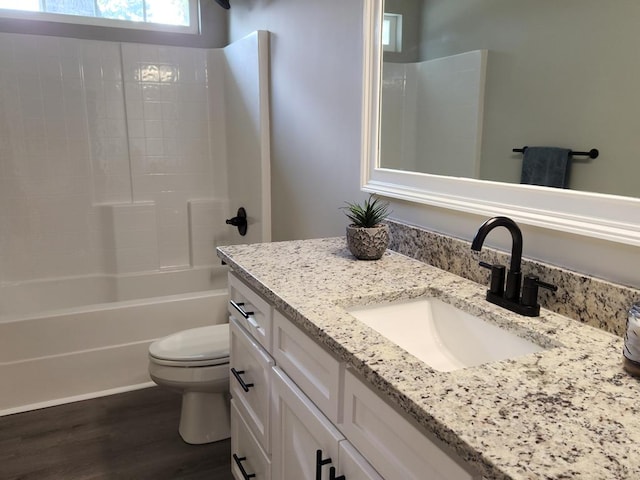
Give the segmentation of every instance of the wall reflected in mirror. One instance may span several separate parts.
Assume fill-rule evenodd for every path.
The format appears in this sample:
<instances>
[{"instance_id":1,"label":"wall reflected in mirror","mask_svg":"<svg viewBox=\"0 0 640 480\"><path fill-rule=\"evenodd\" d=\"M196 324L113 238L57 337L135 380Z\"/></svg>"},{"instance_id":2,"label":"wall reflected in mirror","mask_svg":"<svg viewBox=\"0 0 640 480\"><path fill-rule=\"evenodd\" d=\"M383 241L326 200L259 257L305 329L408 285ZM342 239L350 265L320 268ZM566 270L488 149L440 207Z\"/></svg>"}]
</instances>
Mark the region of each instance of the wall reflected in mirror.
<instances>
[{"instance_id":1,"label":"wall reflected in mirror","mask_svg":"<svg viewBox=\"0 0 640 480\"><path fill-rule=\"evenodd\" d=\"M597 160L575 155L571 163L568 188L583 191L640 197L640 146L637 140L640 136L640 54L637 22L640 17L640 1L620 0L613 4L599 0L522 0L385 0L381 105L380 164L382 168L520 184L523 155L511 150L525 146L554 146L585 152L595 147L601 152Z\"/></svg>"}]
</instances>

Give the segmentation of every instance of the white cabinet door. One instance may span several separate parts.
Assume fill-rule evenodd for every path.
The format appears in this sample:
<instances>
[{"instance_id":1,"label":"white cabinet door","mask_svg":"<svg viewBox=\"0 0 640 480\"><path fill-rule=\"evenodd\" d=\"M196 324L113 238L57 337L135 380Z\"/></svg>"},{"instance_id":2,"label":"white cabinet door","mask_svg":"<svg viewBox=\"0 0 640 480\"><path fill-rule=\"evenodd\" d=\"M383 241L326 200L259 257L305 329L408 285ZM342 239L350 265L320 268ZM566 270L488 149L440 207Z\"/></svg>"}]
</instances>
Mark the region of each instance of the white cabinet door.
<instances>
[{"instance_id":1,"label":"white cabinet door","mask_svg":"<svg viewBox=\"0 0 640 480\"><path fill-rule=\"evenodd\" d=\"M231 467L233 475L236 480L246 480L250 478L257 480L271 480L271 473L270 460L260 447L259 443L250 430L242 415L238 409L234 400L231 400L231 446L232 458Z\"/></svg>"},{"instance_id":2,"label":"white cabinet door","mask_svg":"<svg viewBox=\"0 0 640 480\"><path fill-rule=\"evenodd\" d=\"M468 466L451 451L446 451L447 447L435 438L430 438L398 413L352 373L347 370L345 377L344 422L339 426L355 447L365 456L381 475L390 480L400 479L405 480L473 480L481 477Z\"/></svg>"},{"instance_id":3,"label":"white cabinet door","mask_svg":"<svg viewBox=\"0 0 640 480\"><path fill-rule=\"evenodd\" d=\"M230 391L238 408L243 414L251 430L258 440L266 453L270 454L270 437L269 433L270 423L269 415L270 383L271 377L270 370L274 362L270 356L254 338L250 335L232 318L230 322Z\"/></svg>"},{"instance_id":4,"label":"white cabinet door","mask_svg":"<svg viewBox=\"0 0 640 480\"><path fill-rule=\"evenodd\" d=\"M339 454L338 465L335 476L331 480L344 476L344 480L384 480L367 461L355 448L347 439L339 443Z\"/></svg>"},{"instance_id":5,"label":"white cabinet door","mask_svg":"<svg viewBox=\"0 0 640 480\"><path fill-rule=\"evenodd\" d=\"M339 443L344 437L279 367L273 367L272 372L273 421L272 428L272 478L280 480L328 480L330 466L337 466L339 454Z\"/></svg>"}]
</instances>

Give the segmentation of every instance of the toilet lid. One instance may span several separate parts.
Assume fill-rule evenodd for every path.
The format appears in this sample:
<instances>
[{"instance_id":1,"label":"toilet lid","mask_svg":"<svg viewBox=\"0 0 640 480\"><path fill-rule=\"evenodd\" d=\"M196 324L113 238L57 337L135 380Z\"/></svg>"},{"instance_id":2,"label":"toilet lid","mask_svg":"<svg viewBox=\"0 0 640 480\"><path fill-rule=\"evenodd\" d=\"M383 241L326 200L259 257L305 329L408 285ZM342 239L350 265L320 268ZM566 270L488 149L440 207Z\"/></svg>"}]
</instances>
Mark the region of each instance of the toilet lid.
<instances>
[{"instance_id":1,"label":"toilet lid","mask_svg":"<svg viewBox=\"0 0 640 480\"><path fill-rule=\"evenodd\" d=\"M221 324L185 330L156 341L151 344L149 348L149 352L151 356L162 360L179 361L186 362L221 359L229 356L229 324Z\"/></svg>"}]
</instances>

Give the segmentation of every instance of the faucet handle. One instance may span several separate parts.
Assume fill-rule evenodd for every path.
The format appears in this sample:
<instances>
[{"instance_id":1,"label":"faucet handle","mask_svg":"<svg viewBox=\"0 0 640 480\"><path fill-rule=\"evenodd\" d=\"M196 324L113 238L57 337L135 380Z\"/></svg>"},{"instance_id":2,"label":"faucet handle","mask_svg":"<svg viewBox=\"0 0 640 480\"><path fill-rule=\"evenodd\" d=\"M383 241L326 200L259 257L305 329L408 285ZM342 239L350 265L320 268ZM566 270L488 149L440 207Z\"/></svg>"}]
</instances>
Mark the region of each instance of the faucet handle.
<instances>
[{"instance_id":1,"label":"faucet handle","mask_svg":"<svg viewBox=\"0 0 640 480\"><path fill-rule=\"evenodd\" d=\"M557 286L541 281L538 276L528 275L524 279L522 291L522 298L521 303L525 306L537 306L538 286L555 292L559 289Z\"/></svg>"},{"instance_id":2,"label":"faucet handle","mask_svg":"<svg viewBox=\"0 0 640 480\"><path fill-rule=\"evenodd\" d=\"M490 283L489 291L494 294L499 296L503 296L504 292L504 285L506 266L498 264L493 264L493 265L483 261L480 261L479 264L481 267L486 268L491 270Z\"/></svg>"}]
</instances>

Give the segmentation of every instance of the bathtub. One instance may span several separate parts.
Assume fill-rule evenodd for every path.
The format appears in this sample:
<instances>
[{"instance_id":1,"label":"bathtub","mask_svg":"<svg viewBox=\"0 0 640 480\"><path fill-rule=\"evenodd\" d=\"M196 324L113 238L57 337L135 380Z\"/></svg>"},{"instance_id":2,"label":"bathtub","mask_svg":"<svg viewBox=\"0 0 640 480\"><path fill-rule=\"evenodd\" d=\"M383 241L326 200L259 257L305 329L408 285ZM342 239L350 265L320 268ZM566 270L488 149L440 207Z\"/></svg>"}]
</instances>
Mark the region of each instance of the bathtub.
<instances>
[{"instance_id":1,"label":"bathtub","mask_svg":"<svg viewBox=\"0 0 640 480\"><path fill-rule=\"evenodd\" d=\"M147 371L147 349L153 340L183 329L227 322L227 267L209 267L126 275L109 275L74 277L0 285L0 416L100 396L152 386Z\"/></svg>"}]
</instances>

